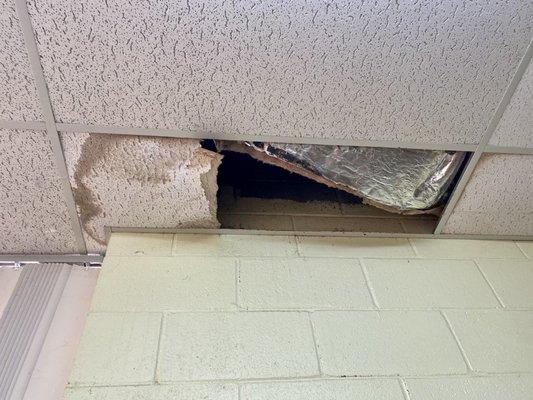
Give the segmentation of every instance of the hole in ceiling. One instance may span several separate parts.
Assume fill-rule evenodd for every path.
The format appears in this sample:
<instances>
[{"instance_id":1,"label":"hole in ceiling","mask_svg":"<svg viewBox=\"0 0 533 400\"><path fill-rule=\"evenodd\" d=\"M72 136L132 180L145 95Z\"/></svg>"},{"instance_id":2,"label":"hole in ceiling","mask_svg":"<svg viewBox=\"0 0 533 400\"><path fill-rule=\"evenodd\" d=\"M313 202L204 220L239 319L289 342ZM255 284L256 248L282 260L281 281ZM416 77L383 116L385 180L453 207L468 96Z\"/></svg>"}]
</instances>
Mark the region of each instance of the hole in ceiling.
<instances>
[{"instance_id":1,"label":"hole in ceiling","mask_svg":"<svg viewBox=\"0 0 533 400\"><path fill-rule=\"evenodd\" d=\"M224 158L218 172L218 208L217 215L223 229L251 229L277 231L305 231L322 232L327 231L401 233L418 233L427 234L433 232L438 222L438 216L425 214L417 215L405 215L389 212L363 203L363 199L345 191L330 187L280 167L264 163L249 155L231 151L222 151ZM468 155L449 186L442 202L446 201L455 184L466 161ZM202 143L205 148L216 151L216 147L213 141L207 140Z\"/></svg>"}]
</instances>

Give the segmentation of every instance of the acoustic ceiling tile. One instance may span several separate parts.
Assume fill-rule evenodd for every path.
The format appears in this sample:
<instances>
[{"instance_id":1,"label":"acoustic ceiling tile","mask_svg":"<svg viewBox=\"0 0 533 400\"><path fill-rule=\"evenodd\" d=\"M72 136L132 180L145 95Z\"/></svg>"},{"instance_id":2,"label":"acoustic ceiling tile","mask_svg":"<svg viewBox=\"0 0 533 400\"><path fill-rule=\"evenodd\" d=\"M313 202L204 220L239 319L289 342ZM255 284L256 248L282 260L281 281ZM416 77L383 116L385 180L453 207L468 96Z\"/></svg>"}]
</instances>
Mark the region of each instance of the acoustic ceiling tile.
<instances>
[{"instance_id":1,"label":"acoustic ceiling tile","mask_svg":"<svg viewBox=\"0 0 533 400\"><path fill-rule=\"evenodd\" d=\"M62 196L61 181L57 174L51 147L45 132L39 131L26 131L0 130L0 190L2 197L0 204L0 253L76 253L77 248L66 205Z\"/></svg>"},{"instance_id":2,"label":"acoustic ceiling tile","mask_svg":"<svg viewBox=\"0 0 533 400\"><path fill-rule=\"evenodd\" d=\"M461 197L443 230L444 233L465 234L522 235L533 235L533 155L487 154L482 156Z\"/></svg>"},{"instance_id":3,"label":"acoustic ceiling tile","mask_svg":"<svg viewBox=\"0 0 533 400\"><path fill-rule=\"evenodd\" d=\"M19 20L16 12L14 0L0 0L0 52L1 56L0 63L0 120L8 120L29 121L42 120L42 116L36 88L30 66Z\"/></svg>"},{"instance_id":4,"label":"acoustic ceiling tile","mask_svg":"<svg viewBox=\"0 0 533 400\"><path fill-rule=\"evenodd\" d=\"M533 148L533 63L530 62L528 68L523 76L490 141L490 145L518 147Z\"/></svg>"},{"instance_id":5,"label":"acoustic ceiling tile","mask_svg":"<svg viewBox=\"0 0 533 400\"><path fill-rule=\"evenodd\" d=\"M263 135L343 139L363 139L436 143L478 143L530 40L532 29L533 3L521 0L489 1L470 1L394 2L386 0L371 2L345 0L334 3L296 0L289 5L279 0L233 2L222 0L157 1L123 0L66 2L58 0L29 0L29 8L55 113L60 122L170 129L202 135L222 134Z\"/></svg>"}]
</instances>

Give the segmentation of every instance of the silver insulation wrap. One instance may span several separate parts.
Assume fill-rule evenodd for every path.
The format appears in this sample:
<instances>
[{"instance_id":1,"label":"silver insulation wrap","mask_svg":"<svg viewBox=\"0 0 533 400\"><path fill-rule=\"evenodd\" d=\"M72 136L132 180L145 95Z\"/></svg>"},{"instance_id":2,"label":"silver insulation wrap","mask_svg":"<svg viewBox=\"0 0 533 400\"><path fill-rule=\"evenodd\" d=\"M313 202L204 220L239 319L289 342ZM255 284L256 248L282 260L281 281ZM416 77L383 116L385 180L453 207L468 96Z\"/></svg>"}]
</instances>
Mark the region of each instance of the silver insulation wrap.
<instances>
[{"instance_id":1,"label":"silver insulation wrap","mask_svg":"<svg viewBox=\"0 0 533 400\"><path fill-rule=\"evenodd\" d=\"M225 142L219 144L219 148L245 152L264 161L280 166L318 181L362 197L365 202L390 211L408 214L415 214L433 211L443 202L443 197L460 168L467 153L458 152L389 148L336 146L320 145L247 142L241 144Z\"/></svg>"}]
</instances>

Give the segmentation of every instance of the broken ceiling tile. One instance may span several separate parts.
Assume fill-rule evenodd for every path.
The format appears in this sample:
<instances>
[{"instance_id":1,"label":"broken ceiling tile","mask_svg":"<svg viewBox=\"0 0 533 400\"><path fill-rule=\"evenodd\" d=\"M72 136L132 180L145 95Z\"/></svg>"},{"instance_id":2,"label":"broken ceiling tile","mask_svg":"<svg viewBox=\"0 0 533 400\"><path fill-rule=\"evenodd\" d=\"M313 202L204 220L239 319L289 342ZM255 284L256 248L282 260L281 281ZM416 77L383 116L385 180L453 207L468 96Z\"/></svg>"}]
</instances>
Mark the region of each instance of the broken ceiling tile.
<instances>
[{"instance_id":1,"label":"broken ceiling tile","mask_svg":"<svg viewBox=\"0 0 533 400\"><path fill-rule=\"evenodd\" d=\"M216 216L217 169L221 159L220 155L202 148L198 140L157 137L76 133L61 133L70 179L89 252L103 252L106 244L105 227L156 228L213 228L219 226Z\"/></svg>"}]
</instances>

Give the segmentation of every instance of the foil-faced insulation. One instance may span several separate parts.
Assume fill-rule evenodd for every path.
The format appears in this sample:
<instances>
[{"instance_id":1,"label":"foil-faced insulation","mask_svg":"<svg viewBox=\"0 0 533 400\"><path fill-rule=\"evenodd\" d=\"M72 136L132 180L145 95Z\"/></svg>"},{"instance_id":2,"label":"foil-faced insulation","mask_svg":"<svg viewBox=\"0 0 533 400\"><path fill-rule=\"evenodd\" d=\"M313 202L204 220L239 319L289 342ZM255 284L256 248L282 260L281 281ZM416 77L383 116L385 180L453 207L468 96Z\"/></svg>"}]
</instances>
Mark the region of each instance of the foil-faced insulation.
<instances>
[{"instance_id":1,"label":"foil-faced insulation","mask_svg":"<svg viewBox=\"0 0 533 400\"><path fill-rule=\"evenodd\" d=\"M365 203L393 212L404 214L439 213L447 191L466 157L466 153L459 152L389 148L340 146L254 142L239 142L217 141L217 149L246 153L261 161L281 167L332 187L346 191L362 198Z\"/></svg>"},{"instance_id":2,"label":"foil-faced insulation","mask_svg":"<svg viewBox=\"0 0 533 400\"><path fill-rule=\"evenodd\" d=\"M106 227L145 228L215 228L219 226L216 216L217 171L222 158L220 154L201 148L200 140L130 135L91 134L80 132L61 133L61 139L71 183L87 247L89 252L104 253L107 244Z\"/></svg>"}]
</instances>

